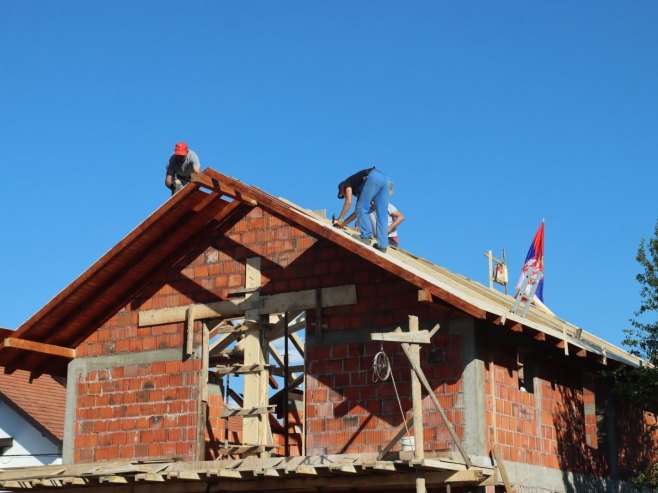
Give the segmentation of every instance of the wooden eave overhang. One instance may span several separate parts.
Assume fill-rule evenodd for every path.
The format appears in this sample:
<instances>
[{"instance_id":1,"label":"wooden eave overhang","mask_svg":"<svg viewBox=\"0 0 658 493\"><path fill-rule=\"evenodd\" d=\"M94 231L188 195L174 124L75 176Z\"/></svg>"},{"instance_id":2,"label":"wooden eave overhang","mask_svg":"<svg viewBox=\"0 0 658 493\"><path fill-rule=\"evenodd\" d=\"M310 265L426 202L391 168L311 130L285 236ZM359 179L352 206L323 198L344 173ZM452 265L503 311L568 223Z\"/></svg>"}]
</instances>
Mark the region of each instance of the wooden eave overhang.
<instances>
[{"instance_id":1,"label":"wooden eave overhang","mask_svg":"<svg viewBox=\"0 0 658 493\"><path fill-rule=\"evenodd\" d=\"M149 279L163 268L171 265L184 254L184 248L205 231L209 224L217 225L244 214L257 205L298 225L316 237L325 239L351 251L419 289L419 301L446 304L476 318L518 332L526 332L536 339L571 349L573 353L605 363L609 359L633 366L642 365L640 359L531 305L526 317L511 313L514 299L402 250L392 248L385 254L363 244L345 232L332 227L330 221L284 200L211 169L207 169L193 176L192 183L174 196L19 328L11 337L58 347L72 349L134 297ZM44 373L63 374L68 360L65 355L34 352L27 353L14 344L7 347L0 340L0 364L11 370L18 368Z\"/></svg>"}]
</instances>

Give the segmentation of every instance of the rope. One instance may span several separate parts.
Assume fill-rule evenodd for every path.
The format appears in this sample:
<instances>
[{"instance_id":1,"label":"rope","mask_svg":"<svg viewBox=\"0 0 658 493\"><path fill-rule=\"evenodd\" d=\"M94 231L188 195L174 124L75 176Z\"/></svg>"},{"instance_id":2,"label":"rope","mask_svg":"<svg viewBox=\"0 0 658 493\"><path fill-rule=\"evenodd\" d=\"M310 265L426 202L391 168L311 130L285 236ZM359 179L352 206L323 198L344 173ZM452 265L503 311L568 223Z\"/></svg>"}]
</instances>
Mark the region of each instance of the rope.
<instances>
[{"instance_id":1,"label":"rope","mask_svg":"<svg viewBox=\"0 0 658 493\"><path fill-rule=\"evenodd\" d=\"M390 361L383 349L383 343L380 347L380 351L374 356L373 363L373 382L382 381L386 381L390 376L392 381L397 401L405 427L408 436L410 436L409 428L408 427L406 417L401 405L401 401L398 393L397 388L393 374L391 370L391 366Z\"/></svg>"}]
</instances>

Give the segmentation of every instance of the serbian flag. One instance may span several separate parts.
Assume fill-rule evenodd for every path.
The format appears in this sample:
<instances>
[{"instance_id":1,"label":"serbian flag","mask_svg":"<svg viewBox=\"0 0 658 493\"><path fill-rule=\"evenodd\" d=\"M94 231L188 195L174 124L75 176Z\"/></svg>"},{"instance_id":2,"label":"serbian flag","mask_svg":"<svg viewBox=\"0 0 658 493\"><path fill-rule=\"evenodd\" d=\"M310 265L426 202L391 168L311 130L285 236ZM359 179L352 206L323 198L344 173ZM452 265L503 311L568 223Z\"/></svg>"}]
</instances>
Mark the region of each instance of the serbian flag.
<instances>
[{"instance_id":1,"label":"serbian flag","mask_svg":"<svg viewBox=\"0 0 658 493\"><path fill-rule=\"evenodd\" d=\"M517 290L521 288L526 272L532 268L537 269L543 273L535 291L534 301L539 301L543 306L543 292L544 252L544 219L542 222L535 235L526 257L522 272L516 287ZM529 294L533 284L538 276L532 276L529 281L525 292Z\"/></svg>"}]
</instances>

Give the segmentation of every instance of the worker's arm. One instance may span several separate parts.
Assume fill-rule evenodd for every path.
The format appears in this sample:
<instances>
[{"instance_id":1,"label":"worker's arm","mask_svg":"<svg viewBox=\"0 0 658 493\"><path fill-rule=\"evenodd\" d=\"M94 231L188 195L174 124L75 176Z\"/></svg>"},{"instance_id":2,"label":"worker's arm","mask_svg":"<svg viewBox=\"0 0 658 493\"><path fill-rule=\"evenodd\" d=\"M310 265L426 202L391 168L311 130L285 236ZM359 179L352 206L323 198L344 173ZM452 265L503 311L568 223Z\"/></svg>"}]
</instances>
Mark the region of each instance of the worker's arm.
<instances>
[{"instance_id":1,"label":"worker's arm","mask_svg":"<svg viewBox=\"0 0 658 493\"><path fill-rule=\"evenodd\" d=\"M342 219L351 207L353 198L352 191L352 187L346 187L344 194L344 204L341 212L334 222L334 226L341 228L345 226Z\"/></svg>"},{"instance_id":2,"label":"worker's arm","mask_svg":"<svg viewBox=\"0 0 658 493\"><path fill-rule=\"evenodd\" d=\"M355 209L343 222L344 227L345 226L349 226L350 223L356 219L357 213Z\"/></svg>"},{"instance_id":3,"label":"worker's arm","mask_svg":"<svg viewBox=\"0 0 658 493\"><path fill-rule=\"evenodd\" d=\"M170 174L166 174L165 183L166 187L170 189L171 189L173 182L173 176Z\"/></svg>"},{"instance_id":4,"label":"worker's arm","mask_svg":"<svg viewBox=\"0 0 658 493\"><path fill-rule=\"evenodd\" d=\"M201 164L197 154L193 153L191 156L192 163L193 167L193 171L197 173L200 173L201 169Z\"/></svg>"},{"instance_id":5,"label":"worker's arm","mask_svg":"<svg viewBox=\"0 0 658 493\"><path fill-rule=\"evenodd\" d=\"M401 224L404 220L404 215L398 210L394 211L396 212L391 213L391 216L393 220L391 224L389 225L388 230L389 234L391 232Z\"/></svg>"}]
</instances>

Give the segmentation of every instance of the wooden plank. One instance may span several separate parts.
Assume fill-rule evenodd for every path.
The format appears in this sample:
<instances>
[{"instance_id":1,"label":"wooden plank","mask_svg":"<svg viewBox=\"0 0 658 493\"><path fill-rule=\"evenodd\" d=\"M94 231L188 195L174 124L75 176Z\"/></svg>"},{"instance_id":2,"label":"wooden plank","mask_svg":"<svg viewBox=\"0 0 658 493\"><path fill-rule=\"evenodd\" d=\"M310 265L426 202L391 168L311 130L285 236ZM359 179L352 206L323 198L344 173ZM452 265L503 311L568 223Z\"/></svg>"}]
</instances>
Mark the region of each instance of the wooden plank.
<instances>
[{"instance_id":1,"label":"wooden plank","mask_svg":"<svg viewBox=\"0 0 658 493\"><path fill-rule=\"evenodd\" d=\"M244 414L236 414L243 416L243 440L248 443L257 444L266 444L262 422L269 427L269 420L263 418L262 414L268 413L267 403L263 400L263 392L267 398L267 387L262 380L269 378L269 372L263 371L256 373L248 373L244 375L243 388L244 392L243 407L251 412ZM247 366L256 365L266 365L266 360L262 342L260 325L254 324L245 332L243 341L244 353L243 364ZM261 283L261 257L250 257L246 259L245 272L245 287L248 289L260 287ZM245 319L258 321L260 316L258 307L264 298L260 296L259 291L255 291L249 299L257 304L250 309L245 311Z\"/></svg>"},{"instance_id":2,"label":"wooden plank","mask_svg":"<svg viewBox=\"0 0 658 493\"><path fill-rule=\"evenodd\" d=\"M290 340L291 341L299 353L302 359L305 359L305 347L304 343L301 339L298 334L292 333L288 335Z\"/></svg>"},{"instance_id":3,"label":"wooden plank","mask_svg":"<svg viewBox=\"0 0 658 493\"><path fill-rule=\"evenodd\" d=\"M100 476L99 479L99 483L121 484L127 484L128 480L124 477L122 476L112 475L110 476Z\"/></svg>"},{"instance_id":4,"label":"wooden plank","mask_svg":"<svg viewBox=\"0 0 658 493\"><path fill-rule=\"evenodd\" d=\"M444 289L437 286L432 286L431 289L432 295L448 303L466 313L471 315L476 318L481 319L486 319L486 311L475 306L456 295Z\"/></svg>"},{"instance_id":5,"label":"wooden plank","mask_svg":"<svg viewBox=\"0 0 658 493\"><path fill-rule=\"evenodd\" d=\"M300 465L295 468L295 473L301 475L306 475L317 476L318 472L316 468L312 466L302 465Z\"/></svg>"},{"instance_id":6,"label":"wooden plank","mask_svg":"<svg viewBox=\"0 0 658 493\"><path fill-rule=\"evenodd\" d=\"M259 373L270 367L269 365L259 364L255 364L251 365L220 365L216 366L215 374L222 376L229 374L236 374Z\"/></svg>"},{"instance_id":7,"label":"wooden plank","mask_svg":"<svg viewBox=\"0 0 658 493\"><path fill-rule=\"evenodd\" d=\"M423 411L422 402L422 391L419 377L416 372L412 368L411 373L412 412L414 424L414 458L419 459L424 458ZM413 359L411 367L415 368L420 366L420 346L417 344L404 345L409 349L407 354L408 358ZM409 333L414 334L419 333L418 316L409 316ZM425 482L423 478L419 478L417 482L417 487L418 493L424 493Z\"/></svg>"},{"instance_id":8,"label":"wooden plank","mask_svg":"<svg viewBox=\"0 0 658 493\"><path fill-rule=\"evenodd\" d=\"M243 473L237 470L229 469L220 469L218 472L218 476L224 478L232 478L239 479L243 478Z\"/></svg>"},{"instance_id":9,"label":"wooden plank","mask_svg":"<svg viewBox=\"0 0 658 493\"><path fill-rule=\"evenodd\" d=\"M354 465L350 464L333 464L329 466L329 470L332 472L336 473L355 474L358 472Z\"/></svg>"},{"instance_id":10,"label":"wooden plank","mask_svg":"<svg viewBox=\"0 0 658 493\"><path fill-rule=\"evenodd\" d=\"M256 416L269 413L275 409L275 406L267 406L250 408L230 409L222 409L220 413L220 417L224 418L232 416L241 416L245 417L252 416Z\"/></svg>"},{"instance_id":11,"label":"wooden plank","mask_svg":"<svg viewBox=\"0 0 658 493\"><path fill-rule=\"evenodd\" d=\"M231 334L235 333L237 334L246 332L252 328L253 322L249 321L245 321L245 323L240 325L234 326L223 326L213 330L213 334Z\"/></svg>"},{"instance_id":12,"label":"wooden plank","mask_svg":"<svg viewBox=\"0 0 658 493\"><path fill-rule=\"evenodd\" d=\"M208 420L208 389L209 367L209 347L208 343L209 337L209 331L207 325L203 323L201 329L201 340L200 349L202 358L202 367L199 376L199 394L197 398L197 402L198 408L196 426L197 435L196 452L196 456L197 460L203 460L205 457L205 448L206 442L205 440L206 428Z\"/></svg>"},{"instance_id":13,"label":"wooden plank","mask_svg":"<svg viewBox=\"0 0 658 493\"><path fill-rule=\"evenodd\" d=\"M75 349L49 344L12 337L6 337L3 342L3 346L41 353L56 356L72 359L76 358L76 353Z\"/></svg>"},{"instance_id":14,"label":"wooden plank","mask_svg":"<svg viewBox=\"0 0 658 493\"><path fill-rule=\"evenodd\" d=\"M514 332L521 333L523 332L523 325L517 322L518 323L514 323L509 326L509 329Z\"/></svg>"},{"instance_id":15,"label":"wooden plank","mask_svg":"<svg viewBox=\"0 0 658 493\"><path fill-rule=\"evenodd\" d=\"M456 471L446 479L446 483L478 483L486 479L488 477L484 475L483 476L482 472L476 469L470 469L466 470Z\"/></svg>"},{"instance_id":16,"label":"wooden plank","mask_svg":"<svg viewBox=\"0 0 658 493\"><path fill-rule=\"evenodd\" d=\"M432 295L430 290L426 288L424 289L419 289L418 292L418 301L424 303L432 303Z\"/></svg>"},{"instance_id":17,"label":"wooden plank","mask_svg":"<svg viewBox=\"0 0 658 493\"><path fill-rule=\"evenodd\" d=\"M262 297L262 306L260 310L260 314L265 314L310 309L316 307L316 290L312 289L302 291L286 293ZM356 291L356 285L346 285L337 287L323 288L321 290L322 307L329 307L353 304L357 302Z\"/></svg>"},{"instance_id":18,"label":"wooden plank","mask_svg":"<svg viewBox=\"0 0 658 493\"><path fill-rule=\"evenodd\" d=\"M513 493L513 489L508 477L507 472L505 467L497 444L494 444L493 449L493 454L495 459L503 481L506 493Z\"/></svg>"},{"instance_id":19,"label":"wooden plank","mask_svg":"<svg viewBox=\"0 0 658 493\"><path fill-rule=\"evenodd\" d=\"M377 457L377 461L381 461L386 455L399 441L403 436L407 434L407 429L403 424L393 438L379 453ZM414 419L412 415L412 417L407 423L407 427L412 427L414 423Z\"/></svg>"},{"instance_id":20,"label":"wooden plank","mask_svg":"<svg viewBox=\"0 0 658 493\"><path fill-rule=\"evenodd\" d=\"M388 461L378 461L373 465L373 469L380 471L395 472L397 472L397 468L396 464Z\"/></svg>"},{"instance_id":21,"label":"wooden plank","mask_svg":"<svg viewBox=\"0 0 658 493\"><path fill-rule=\"evenodd\" d=\"M186 310L186 317L185 321L186 327L186 337L185 352L186 356L190 356L193 352L194 334L194 321L195 323L194 309L195 305L190 305Z\"/></svg>"},{"instance_id":22,"label":"wooden plank","mask_svg":"<svg viewBox=\"0 0 658 493\"><path fill-rule=\"evenodd\" d=\"M85 485L89 482L88 481L82 478L78 477L65 477L61 478L61 480L64 485L69 485L78 486Z\"/></svg>"},{"instance_id":23,"label":"wooden plank","mask_svg":"<svg viewBox=\"0 0 658 493\"><path fill-rule=\"evenodd\" d=\"M201 477L199 473L192 471L177 471L166 474L168 478L185 480L196 481L200 481Z\"/></svg>"},{"instance_id":24,"label":"wooden plank","mask_svg":"<svg viewBox=\"0 0 658 493\"><path fill-rule=\"evenodd\" d=\"M145 473L141 474L136 474L135 477L135 481L156 482L156 483L165 482L165 478L162 474L154 473Z\"/></svg>"},{"instance_id":25,"label":"wooden plank","mask_svg":"<svg viewBox=\"0 0 658 493\"><path fill-rule=\"evenodd\" d=\"M293 320L295 321L291 323L289 321L288 330L288 335L306 328L306 319L305 315L301 315L304 311L296 311L289 315L288 321ZM267 336L272 341L284 336L284 330L285 318L280 313L280 317L269 330Z\"/></svg>"},{"instance_id":26,"label":"wooden plank","mask_svg":"<svg viewBox=\"0 0 658 493\"><path fill-rule=\"evenodd\" d=\"M209 349L213 354L221 351L225 349L237 339L238 334L224 334L218 338L209 345ZM212 338L211 334L208 338Z\"/></svg>"},{"instance_id":27,"label":"wooden plank","mask_svg":"<svg viewBox=\"0 0 658 493\"><path fill-rule=\"evenodd\" d=\"M403 343L424 344L429 344L431 341L429 335L429 331L425 330L421 330L417 332L405 332L373 333L371 335L371 340L374 341L397 342Z\"/></svg>"},{"instance_id":28,"label":"wooden plank","mask_svg":"<svg viewBox=\"0 0 658 493\"><path fill-rule=\"evenodd\" d=\"M256 298L252 296L243 300L229 300L195 305L194 315L197 320L226 317L235 317L244 315L247 311L252 310L259 315L289 311L310 309L315 307L315 289L283 293ZM185 321L187 307L172 307L160 309L139 311L139 326L148 326L180 322ZM354 284L334 287L322 288L323 307L342 306L356 303L356 288Z\"/></svg>"}]
</instances>

